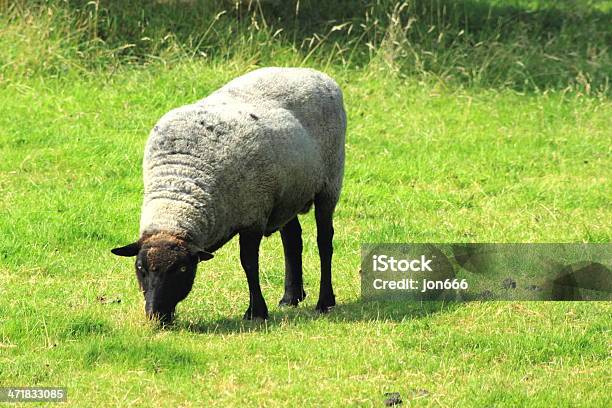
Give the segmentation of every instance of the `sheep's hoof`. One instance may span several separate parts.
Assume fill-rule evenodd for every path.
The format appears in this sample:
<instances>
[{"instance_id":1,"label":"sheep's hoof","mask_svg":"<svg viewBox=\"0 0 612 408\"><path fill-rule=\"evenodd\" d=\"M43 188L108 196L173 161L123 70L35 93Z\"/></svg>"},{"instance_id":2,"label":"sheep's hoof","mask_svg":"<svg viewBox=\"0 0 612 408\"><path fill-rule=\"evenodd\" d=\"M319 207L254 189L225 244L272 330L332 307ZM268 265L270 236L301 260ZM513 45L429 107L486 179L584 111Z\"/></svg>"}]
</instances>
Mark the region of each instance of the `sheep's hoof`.
<instances>
[{"instance_id":1,"label":"sheep's hoof","mask_svg":"<svg viewBox=\"0 0 612 408\"><path fill-rule=\"evenodd\" d=\"M306 298L306 293L302 288L301 290L301 295L297 295L286 291L283 297L279 302L279 306L298 306L298 304Z\"/></svg>"},{"instance_id":2,"label":"sheep's hoof","mask_svg":"<svg viewBox=\"0 0 612 408\"><path fill-rule=\"evenodd\" d=\"M322 314L327 313L336 305L334 296L328 299L319 299L315 309L317 312L322 313Z\"/></svg>"},{"instance_id":3,"label":"sheep's hoof","mask_svg":"<svg viewBox=\"0 0 612 408\"><path fill-rule=\"evenodd\" d=\"M267 307L253 309L250 305L249 307L245 313L243 319L246 320L257 320L259 319L263 320L267 320L269 316L268 312Z\"/></svg>"}]
</instances>

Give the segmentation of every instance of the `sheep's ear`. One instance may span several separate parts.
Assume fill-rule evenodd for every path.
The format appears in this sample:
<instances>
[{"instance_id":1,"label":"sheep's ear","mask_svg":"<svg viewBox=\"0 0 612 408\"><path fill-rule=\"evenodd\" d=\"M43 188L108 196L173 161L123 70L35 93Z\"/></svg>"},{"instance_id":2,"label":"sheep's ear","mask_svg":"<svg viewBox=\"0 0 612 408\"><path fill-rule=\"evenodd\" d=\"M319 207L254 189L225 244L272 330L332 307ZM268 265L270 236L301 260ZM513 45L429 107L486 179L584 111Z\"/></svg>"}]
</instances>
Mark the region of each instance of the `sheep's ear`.
<instances>
[{"instance_id":1,"label":"sheep's ear","mask_svg":"<svg viewBox=\"0 0 612 408\"><path fill-rule=\"evenodd\" d=\"M112 253L118 256L127 257L132 257L137 255L140 249L140 246L138 242L133 242L135 243L132 243L122 247L118 247L111 250Z\"/></svg>"},{"instance_id":2,"label":"sheep's ear","mask_svg":"<svg viewBox=\"0 0 612 408\"><path fill-rule=\"evenodd\" d=\"M205 251L198 251L197 254L199 261L206 261L211 259L215 256L213 254Z\"/></svg>"}]
</instances>

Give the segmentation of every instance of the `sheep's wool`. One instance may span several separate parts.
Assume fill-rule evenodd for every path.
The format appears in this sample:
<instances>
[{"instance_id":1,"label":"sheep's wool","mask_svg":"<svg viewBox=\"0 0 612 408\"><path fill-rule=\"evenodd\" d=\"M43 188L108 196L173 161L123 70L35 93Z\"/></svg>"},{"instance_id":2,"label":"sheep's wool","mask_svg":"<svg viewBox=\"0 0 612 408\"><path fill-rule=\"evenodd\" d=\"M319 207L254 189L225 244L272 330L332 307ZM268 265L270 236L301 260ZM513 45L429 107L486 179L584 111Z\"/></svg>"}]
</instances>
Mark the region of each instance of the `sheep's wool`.
<instances>
[{"instance_id":1,"label":"sheep's wool","mask_svg":"<svg viewBox=\"0 0 612 408\"><path fill-rule=\"evenodd\" d=\"M160 231L187 236L200 248L210 248L222 243L241 230L249 229L269 234L281 227L299 213L307 210L316 195L324 197L332 207L337 202L342 182L346 120L340 88L331 78L315 70L296 68L262 68L237 78L199 102L172 110L162 117L151 132L146 145L143 164L145 192L140 229L141 235Z\"/></svg>"}]
</instances>

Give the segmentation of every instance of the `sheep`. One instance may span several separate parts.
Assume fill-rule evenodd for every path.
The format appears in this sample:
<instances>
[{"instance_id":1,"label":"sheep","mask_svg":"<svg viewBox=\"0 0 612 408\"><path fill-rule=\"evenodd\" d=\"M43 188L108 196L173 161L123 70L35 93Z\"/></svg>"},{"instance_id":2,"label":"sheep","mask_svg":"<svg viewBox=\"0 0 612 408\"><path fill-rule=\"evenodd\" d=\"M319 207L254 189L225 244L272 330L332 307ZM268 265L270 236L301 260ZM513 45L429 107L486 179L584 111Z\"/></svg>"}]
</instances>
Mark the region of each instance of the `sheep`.
<instances>
[{"instance_id":1,"label":"sheep","mask_svg":"<svg viewBox=\"0 0 612 408\"><path fill-rule=\"evenodd\" d=\"M138 281L145 298L145 313L166 323L173 320L176 306L191 291L198 262L212 259L213 253L237 234L239 239L240 262L246 274L250 297L245 319L268 319L268 309L260 288L258 254L262 238L280 230L285 260L284 294L278 305L296 306L306 297L302 276L302 231L297 215L307 213L314 204L321 274L319 297L315 310L324 313L336 305L332 285L333 215L341 190L344 170L346 119L341 90L334 80L322 73L312 69L270 67L258 69L235 79L200 101L172 110L161 118L151 131L145 147L143 167L144 189L139 241L111 250L115 255L134 257Z\"/></svg>"}]
</instances>

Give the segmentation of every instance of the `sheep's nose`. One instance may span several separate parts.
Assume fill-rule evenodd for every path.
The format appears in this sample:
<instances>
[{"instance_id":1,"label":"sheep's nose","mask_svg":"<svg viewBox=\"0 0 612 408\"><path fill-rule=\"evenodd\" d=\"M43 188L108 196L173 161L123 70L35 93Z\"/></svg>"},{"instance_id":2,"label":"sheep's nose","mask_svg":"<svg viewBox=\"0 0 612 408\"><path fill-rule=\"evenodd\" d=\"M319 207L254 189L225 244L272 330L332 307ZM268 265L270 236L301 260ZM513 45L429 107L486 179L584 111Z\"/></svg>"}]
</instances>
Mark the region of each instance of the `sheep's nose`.
<instances>
[{"instance_id":1,"label":"sheep's nose","mask_svg":"<svg viewBox=\"0 0 612 408\"><path fill-rule=\"evenodd\" d=\"M174 317L173 311L169 310L164 310L153 307L147 305L146 310L146 314L149 319L153 320L157 320L161 323L165 325L171 323Z\"/></svg>"}]
</instances>

